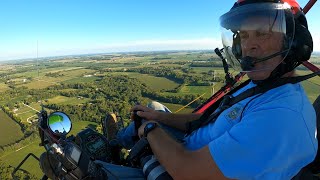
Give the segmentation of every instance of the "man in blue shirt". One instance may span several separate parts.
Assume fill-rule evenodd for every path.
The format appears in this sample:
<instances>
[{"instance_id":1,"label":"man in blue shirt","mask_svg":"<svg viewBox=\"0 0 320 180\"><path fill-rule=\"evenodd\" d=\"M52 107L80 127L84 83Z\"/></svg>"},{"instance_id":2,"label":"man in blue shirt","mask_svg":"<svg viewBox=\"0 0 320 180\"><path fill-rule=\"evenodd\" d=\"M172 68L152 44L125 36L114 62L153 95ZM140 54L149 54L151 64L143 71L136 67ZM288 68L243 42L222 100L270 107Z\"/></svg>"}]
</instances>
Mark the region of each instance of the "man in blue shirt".
<instances>
[{"instance_id":1,"label":"man in blue shirt","mask_svg":"<svg viewBox=\"0 0 320 180\"><path fill-rule=\"evenodd\" d=\"M137 111L137 115L145 120L138 130L139 137L146 137L156 158L168 173L175 179L286 179L290 179L315 158L317 152L316 125L316 119L315 112L302 87L299 83L288 83L259 93L254 93L226 108L220 107L206 119L213 119L194 130L184 138L182 143L173 138L162 126L165 125L187 132L187 123L194 122L206 114L178 114L156 111L161 109L153 108L137 105L133 107L131 111ZM231 98L239 97L242 93L247 92L256 87L266 88L286 78L294 77L294 69L304 61L309 60L312 50L312 39L304 16L295 0L268 0L262 1L238 0L230 11L220 17L220 22L222 33L222 41L227 59L234 67L240 66L240 71L246 72L251 82L231 95ZM144 179L145 170L115 165L98 161L108 170L109 179ZM118 133L118 141L126 147L131 148L134 143L128 142L134 131L134 127L132 123L128 128L124 129ZM219 112L218 116L212 116ZM149 175L147 179L152 179Z\"/></svg>"},{"instance_id":2,"label":"man in blue shirt","mask_svg":"<svg viewBox=\"0 0 320 180\"><path fill-rule=\"evenodd\" d=\"M213 121L199 128L184 138L184 143L178 143L158 125L151 126L152 123L161 123L186 131L186 123L199 119L199 114L184 115L164 113L139 105L135 106L132 110L138 111L138 115L146 120L139 129L139 136L147 138L155 156L174 179L290 179L315 158L317 151L316 126L316 119L315 112L302 87L299 83L288 83L261 93L250 96L233 105L225 110ZM232 98L253 87L275 83L281 78L294 77L294 69L303 61L308 60L312 51L312 38L307 28L306 19L295 1L249 1L239 0L229 12L220 17L220 23L222 31L222 40L227 58L233 65L241 67L241 71L245 72L252 81L246 86L234 93Z\"/></svg>"}]
</instances>

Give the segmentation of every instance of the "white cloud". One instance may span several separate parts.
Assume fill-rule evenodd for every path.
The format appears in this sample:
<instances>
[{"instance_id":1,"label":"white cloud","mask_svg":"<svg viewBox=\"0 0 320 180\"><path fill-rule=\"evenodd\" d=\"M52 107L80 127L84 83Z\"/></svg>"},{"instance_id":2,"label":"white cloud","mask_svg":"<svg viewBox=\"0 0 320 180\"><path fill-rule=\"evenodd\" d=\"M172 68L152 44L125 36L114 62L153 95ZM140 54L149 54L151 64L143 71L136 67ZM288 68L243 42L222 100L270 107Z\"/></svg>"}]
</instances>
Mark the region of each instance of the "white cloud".
<instances>
[{"instance_id":1,"label":"white cloud","mask_svg":"<svg viewBox=\"0 0 320 180\"><path fill-rule=\"evenodd\" d=\"M101 45L100 47L92 48L91 51L94 50L101 52L106 51L104 52L108 52L141 51L148 51L169 50L193 50L210 49L214 49L217 47L222 47L221 41L220 39L216 39L204 38L205 39L183 40L147 40L135 41L124 43L115 44Z\"/></svg>"},{"instance_id":2,"label":"white cloud","mask_svg":"<svg viewBox=\"0 0 320 180\"><path fill-rule=\"evenodd\" d=\"M222 48L221 39L209 38L204 38L200 39L178 40L144 40L119 43L106 44L102 43L93 45L89 43L88 47L69 47L63 47L62 43L62 47L54 49L48 49L44 50L39 47L39 57L56 56L62 55L83 54L99 53L118 52L150 51L173 50L198 50L211 49L213 50L217 47ZM2 52L0 55L0 60L16 59L23 58L34 58L37 56L36 49L31 51L30 50L23 52L13 52L15 51L7 52ZM314 44L314 52L320 52L320 33L312 33Z\"/></svg>"},{"instance_id":3,"label":"white cloud","mask_svg":"<svg viewBox=\"0 0 320 180\"><path fill-rule=\"evenodd\" d=\"M214 49L217 47L222 47L221 41L220 39L206 38L201 39L181 40L146 40L134 41L122 43L118 43L106 44L100 43L99 45L95 45L89 44L88 47L62 47L54 49L48 49L44 50L39 47L39 57L56 56L62 55L83 54L97 53L120 52L143 51L150 51L173 50L193 50ZM0 59L2 60L24 58L34 58L37 56L36 49L31 52L30 50L22 52L9 52L0 54Z\"/></svg>"}]
</instances>

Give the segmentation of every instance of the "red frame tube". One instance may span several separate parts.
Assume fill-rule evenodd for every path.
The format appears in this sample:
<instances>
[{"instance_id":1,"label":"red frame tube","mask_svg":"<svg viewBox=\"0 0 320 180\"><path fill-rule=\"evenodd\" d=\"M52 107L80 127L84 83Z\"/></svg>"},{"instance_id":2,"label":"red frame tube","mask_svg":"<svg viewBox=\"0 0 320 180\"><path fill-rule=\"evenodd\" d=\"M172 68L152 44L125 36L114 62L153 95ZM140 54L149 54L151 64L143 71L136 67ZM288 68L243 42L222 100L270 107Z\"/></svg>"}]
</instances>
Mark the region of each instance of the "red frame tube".
<instances>
[{"instance_id":1,"label":"red frame tube","mask_svg":"<svg viewBox=\"0 0 320 180\"><path fill-rule=\"evenodd\" d=\"M316 2L318 0L310 0L303 9L303 12L306 14L312 7Z\"/></svg>"}]
</instances>

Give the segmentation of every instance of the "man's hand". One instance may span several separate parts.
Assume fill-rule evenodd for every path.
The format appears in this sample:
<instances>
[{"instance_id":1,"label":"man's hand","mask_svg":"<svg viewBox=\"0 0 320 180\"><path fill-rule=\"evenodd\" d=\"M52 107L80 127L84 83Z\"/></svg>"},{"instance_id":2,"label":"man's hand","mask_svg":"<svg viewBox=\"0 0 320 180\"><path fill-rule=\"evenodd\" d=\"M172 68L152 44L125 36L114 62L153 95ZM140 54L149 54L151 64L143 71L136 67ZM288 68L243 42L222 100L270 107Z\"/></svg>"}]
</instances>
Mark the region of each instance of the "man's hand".
<instances>
[{"instance_id":1,"label":"man's hand","mask_svg":"<svg viewBox=\"0 0 320 180\"><path fill-rule=\"evenodd\" d=\"M129 111L133 112L131 114L131 118L133 121L134 117L133 111L137 111L137 115L144 119L145 120L149 121L150 120L159 120L160 116L161 116L161 112L159 112L145 106L140 105L136 105Z\"/></svg>"},{"instance_id":2,"label":"man's hand","mask_svg":"<svg viewBox=\"0 0 320 180\"><path fill-rule=\"evenodd\" d=\"M191 113L185 114L178 114L174 113L160 112L148 107L140 105L136 105L129 111L133 112L131 114L131 120L134 120L134 116L133 111L137 111L137 115L141 117L143 119L147 121L153 120L158 122L159 123L174 127L182 131L186 132L187 128L186 123L199 119L202 114Z\"/></svg>"}]
</instances>

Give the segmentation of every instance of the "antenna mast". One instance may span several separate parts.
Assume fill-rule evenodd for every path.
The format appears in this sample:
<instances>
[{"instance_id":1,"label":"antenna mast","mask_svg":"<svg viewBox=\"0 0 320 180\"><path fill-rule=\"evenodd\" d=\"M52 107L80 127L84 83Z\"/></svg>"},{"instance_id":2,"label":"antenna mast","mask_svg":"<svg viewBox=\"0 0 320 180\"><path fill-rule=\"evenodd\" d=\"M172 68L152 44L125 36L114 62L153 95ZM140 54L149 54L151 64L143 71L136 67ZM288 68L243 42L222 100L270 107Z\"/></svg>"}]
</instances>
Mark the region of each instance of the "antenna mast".
<instances>
[{"instance_id":1,"label":"antenna mast","mask_svg":"<svg viewBox=\"0 0 320 180\"><path fill-rule=\"evenodd\" d=\"M40 75L39 70L40 72L39 68L39 64L38 49L38 39L37 41L37 68L38 82L38 89L40 86ZM39 93L40 104L42 112L44 110L41 96Z\"/></svg>"}]
</instances>

